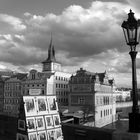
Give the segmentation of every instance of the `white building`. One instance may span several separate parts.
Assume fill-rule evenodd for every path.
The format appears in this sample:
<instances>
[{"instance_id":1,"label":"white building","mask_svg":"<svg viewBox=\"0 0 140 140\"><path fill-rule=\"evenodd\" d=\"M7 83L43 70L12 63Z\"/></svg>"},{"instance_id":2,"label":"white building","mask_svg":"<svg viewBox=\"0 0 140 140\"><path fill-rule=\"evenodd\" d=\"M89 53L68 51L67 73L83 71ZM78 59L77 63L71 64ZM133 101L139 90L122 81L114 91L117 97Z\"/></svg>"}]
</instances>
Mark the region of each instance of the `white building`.
<instances>
[{"instance_id":1,"label":"white building","mask_svg":"<svg viewBox=\"0 0 140 140\"><path fill-rule=\"evenodd\" d=\"M116 89L115 92L116 102L121 102L130 101L131 99L131 90L130 90Z\"/></svg>"},{"instance_id":2,"label":"white building","mask_svg":"<svg viewBox=\"0 0 140 140\"><path fill-rule=\"evenodd\" d=\"M113 89L113 80L109 80L108 76L107 76L106 72L102 73L92 73L82 69L81 67L81 69L77 71L76 75L72 76L71 75L70 85L69 106L69 110L73 110L75 112L81 109L83 110L82 108L87 106L91 107L91 108L90 112L93 113L94 119L94 126L98 127L102 127L115 121L116 121L116 103L114 94Z\"/></svg>"},{"instance_id":3,"label":"white building","mask_svg":"<svg viewBox=\"0 0 140 140\"><path fill-rule=\"evenodd\" d=\"M68 73L62 71L62 67L60 63L57 60L56 62L55 53L54 47L52 43L52 39L51 39L48 51L48 56L46 60L42 62L43 66L42 72L47 75L50 75L50 77L51 78L47 79L47 84L46 89L47 87L47 94L49 94L50 88L53 88L57 98L58 104L58 105L62 106L64 105L68 105L68 100L69 86L68 88L69 80L71 75L72 74Z\"/></svg>"}]
</instances>

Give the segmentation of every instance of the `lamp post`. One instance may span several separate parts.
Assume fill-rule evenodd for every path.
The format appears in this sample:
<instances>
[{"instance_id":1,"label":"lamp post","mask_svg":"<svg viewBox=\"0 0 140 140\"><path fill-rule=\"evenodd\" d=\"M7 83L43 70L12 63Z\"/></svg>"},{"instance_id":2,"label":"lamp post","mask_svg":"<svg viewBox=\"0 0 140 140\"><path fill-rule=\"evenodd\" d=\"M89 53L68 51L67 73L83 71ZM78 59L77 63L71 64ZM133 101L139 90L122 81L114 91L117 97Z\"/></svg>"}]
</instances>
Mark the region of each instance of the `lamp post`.
<instances>
[{"instance_id":1,"label":"lamp post","mask_svg":"<svg viewBox=\"0 0 140 140\"><path fill-rule=\"evenodd\" d=\"M132 63L132 96L133 100L132 113L129 113L129 130L130 132L134 132L136 133L140 132L140 117L138 104L138 100L137 85L136 68L136 54L137 56L136 46L140 43L138 42L139 40L139 35L138 31L140 24L140 20L136 20L134 16L134 14L131 9L129 14L128 12L128 17L127 21L123 21L122 26L124 34L125 39L128 46L129 44L130 48L130 52L129 53L131 57Z\"/></svg>"}]
</instances>

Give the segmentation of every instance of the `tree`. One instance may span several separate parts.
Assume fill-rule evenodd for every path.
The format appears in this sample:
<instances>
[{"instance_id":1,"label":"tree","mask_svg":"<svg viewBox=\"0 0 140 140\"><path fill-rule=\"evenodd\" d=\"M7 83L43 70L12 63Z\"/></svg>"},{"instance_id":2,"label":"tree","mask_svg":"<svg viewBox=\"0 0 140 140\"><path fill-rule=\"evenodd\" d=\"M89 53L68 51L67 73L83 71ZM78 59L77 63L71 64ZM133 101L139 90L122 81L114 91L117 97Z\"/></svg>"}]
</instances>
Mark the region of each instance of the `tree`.
<instances>
[{"instance_id":1,"label":"tree","mask_svg":"<svg viewBox=\"0 0 140 140\"><path fill-rule=\"evenodd\" d=\"M83 123L87 122L87 120L88 122L90 117L89 116L91 113L93 115L92 118L94 122L95 120L95 114L96 110L95 112L95 106L88 104L86 104L82 106L81 109L83 112Z\"/></svg>"}]
</instances>

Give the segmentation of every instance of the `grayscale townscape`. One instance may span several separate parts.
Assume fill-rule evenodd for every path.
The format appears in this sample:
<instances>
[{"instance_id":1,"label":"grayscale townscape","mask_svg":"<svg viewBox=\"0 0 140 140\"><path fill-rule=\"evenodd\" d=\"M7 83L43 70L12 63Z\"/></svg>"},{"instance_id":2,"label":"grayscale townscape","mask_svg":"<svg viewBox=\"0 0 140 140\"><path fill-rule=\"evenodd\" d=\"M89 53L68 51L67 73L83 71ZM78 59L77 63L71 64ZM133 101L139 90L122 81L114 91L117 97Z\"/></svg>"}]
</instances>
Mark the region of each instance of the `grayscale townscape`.
<instances>
[{"instance_id":1,"label":"grayscale townscape","mask_svg":"<svg viewBox=\"0 0 140 140\"><path fill-rule=\"evenodd\" d=\"M116 0L114 1L106 0L29 0L1 0L0 3L0 140L140 140L140 55L140 2L137 0L133 1L127 0Z\"/></svg>"}]
</instances>

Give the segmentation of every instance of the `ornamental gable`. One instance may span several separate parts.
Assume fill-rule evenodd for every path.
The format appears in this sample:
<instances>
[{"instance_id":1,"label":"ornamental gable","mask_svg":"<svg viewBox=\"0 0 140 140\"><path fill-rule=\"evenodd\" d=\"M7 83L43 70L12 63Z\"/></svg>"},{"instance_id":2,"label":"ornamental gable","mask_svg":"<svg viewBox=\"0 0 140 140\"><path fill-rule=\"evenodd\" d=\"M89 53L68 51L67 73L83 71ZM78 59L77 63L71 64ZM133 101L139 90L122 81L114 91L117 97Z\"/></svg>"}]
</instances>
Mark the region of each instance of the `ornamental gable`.
<instances>
[{"instance_id":1,"label":"ornamental gable","mask_svg":"<svg viewBox=\"0 0 140 140\"><path fill-rule=\"evenodd\" d=\"M42 78L46 75L43 73L39 72L36 70L32 69L29 73L28 78L26 79L31 80L39 80L44 79Z\"/></svg>"}]
</instances>

